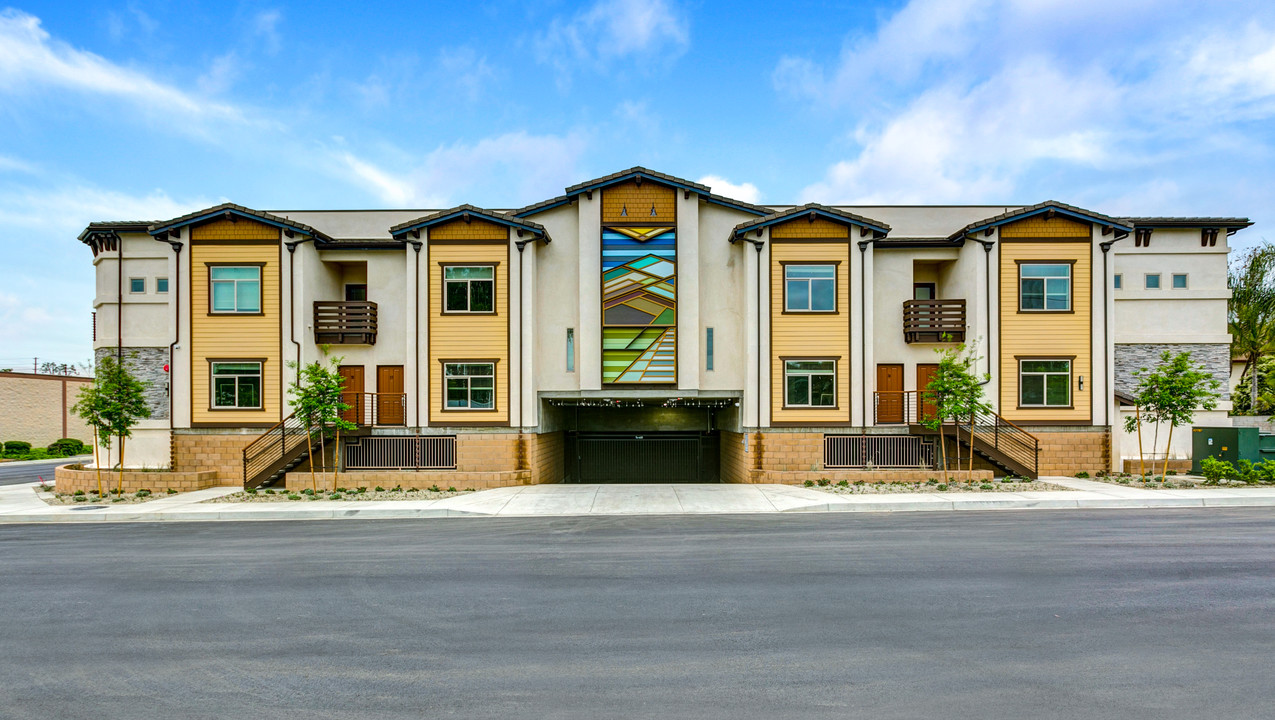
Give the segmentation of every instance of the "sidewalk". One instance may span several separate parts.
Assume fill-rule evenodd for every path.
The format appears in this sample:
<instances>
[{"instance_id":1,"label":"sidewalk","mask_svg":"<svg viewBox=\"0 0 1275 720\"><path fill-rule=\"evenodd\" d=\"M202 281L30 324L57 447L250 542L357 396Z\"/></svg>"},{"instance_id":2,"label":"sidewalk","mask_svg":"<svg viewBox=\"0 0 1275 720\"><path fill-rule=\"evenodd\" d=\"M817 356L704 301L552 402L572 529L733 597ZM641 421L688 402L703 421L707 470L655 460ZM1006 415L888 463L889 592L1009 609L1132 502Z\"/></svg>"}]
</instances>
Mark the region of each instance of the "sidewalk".
<instances>
[{"instance_id":1,"label":"sidewalk","mask_svg":"<svg viewBox=\"0 0 1275 720\"><path fill-rule=\"evenodd\" d=\"M1275 488L1147 490L1072 478L1050 477L1040 479L1068 487L1073 491L889 494L844 496L806 488L778 485L541 485L494 489L438 500L406 501L305 501L272 503L200 504L205 500L237 492L237 488L213 488L131 505L49 506L37 496L33 485L0 486L0 523L197 521L374 518L581 516L658 514L669 515L798 512L900 512L993 510L1275 506Z\"/></svg>"}]
</instances>

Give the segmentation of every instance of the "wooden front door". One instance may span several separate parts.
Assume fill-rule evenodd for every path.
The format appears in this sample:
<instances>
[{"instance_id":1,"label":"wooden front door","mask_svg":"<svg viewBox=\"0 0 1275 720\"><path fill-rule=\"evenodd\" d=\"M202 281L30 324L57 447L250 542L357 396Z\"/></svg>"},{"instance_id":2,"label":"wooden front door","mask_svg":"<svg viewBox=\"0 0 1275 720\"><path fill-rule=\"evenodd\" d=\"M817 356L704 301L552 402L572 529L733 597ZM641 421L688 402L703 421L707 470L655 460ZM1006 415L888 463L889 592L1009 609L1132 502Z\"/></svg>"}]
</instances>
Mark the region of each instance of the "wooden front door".
<instances>
[{"instance_id":1,"label":"wooden front door","mask_svg":"<svg viewBox=\"0 0 1275 720\"><path fill-rule=\"evenodd\" d=\"M876 395L876 423L904 423L903 364L877 364Z\"/></svg>"},{"instance_id":2,"label":"wooden front door","mask_svg":"<svg viewBox=\"0 0 1275 720\"><path fill-rule=\"evenodd\" d=\"M403 366L377 366L377 413L376 424L383 425L405 425Z\"/></svg>"},{"instance_id":3,"label":"wooden front door","mask_svg":"<svg viewBox=\"0 0 1275 720\"><path fill-rule=\"evenodd\" d=\"M364 408L366 404L364 398L364 366L340 366L339 371L343 384L342 402L349 406L342 414L342 420L359 425L365 424L364 415Z\"/></svg>"},{"instance_id":4,"label":"wooden front door","mask_svg":"<svg viewBox=\"0 0 1275 720\"><path fill-rule=\"evenodd\" d=\"M938 370L938 364L917 364L917 390L919 409L918 421L935 418L937 410L935 404L924 399L927 386Z\"/></svg>"}]
</instances>

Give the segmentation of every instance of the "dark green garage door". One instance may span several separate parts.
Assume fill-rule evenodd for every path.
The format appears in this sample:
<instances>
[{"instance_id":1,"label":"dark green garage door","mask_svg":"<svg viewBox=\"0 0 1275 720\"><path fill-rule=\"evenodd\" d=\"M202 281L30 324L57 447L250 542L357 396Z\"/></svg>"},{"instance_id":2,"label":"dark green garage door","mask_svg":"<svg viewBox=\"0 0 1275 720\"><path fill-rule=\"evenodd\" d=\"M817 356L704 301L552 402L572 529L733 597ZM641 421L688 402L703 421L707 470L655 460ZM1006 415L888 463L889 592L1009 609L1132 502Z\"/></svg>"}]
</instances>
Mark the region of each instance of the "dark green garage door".
<instances>
[{"instance_id":1,"label":"dark green garage door","mask_svg":"<svg viewBox=\"0 0 1275 720\"><path fill-rule=\"evenodd\" d=\"M568 458L572 462L571 482L581 483L719 483L719 454L718 435L714 432L580 433L569 435Z\"/></svg>"}]
</instances>

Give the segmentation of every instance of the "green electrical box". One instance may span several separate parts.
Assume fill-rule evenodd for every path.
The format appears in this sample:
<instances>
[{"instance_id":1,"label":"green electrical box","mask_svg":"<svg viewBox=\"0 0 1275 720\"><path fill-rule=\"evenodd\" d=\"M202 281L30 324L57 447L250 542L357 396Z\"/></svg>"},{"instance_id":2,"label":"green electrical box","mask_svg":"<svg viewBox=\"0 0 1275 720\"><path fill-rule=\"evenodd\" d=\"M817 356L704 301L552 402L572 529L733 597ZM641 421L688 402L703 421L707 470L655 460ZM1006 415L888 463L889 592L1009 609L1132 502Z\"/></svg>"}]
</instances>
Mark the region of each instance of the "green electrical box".
<instances>
[{"instance_id":1,"label":"green electrical box","mask_svg":"<svg viewBox=\"0 0 1275 720\"><path fill-rule=\"evenodd\" d=\"M1192 431L1192 474L1201 473L1200 462L1207 457L1214 457L1238 467L1239 461L1244 458L1256 464L1266 458L1275 458L1275 436L1259 436L1259 429L1255 427L1195 427ZM1269 446L1269 452L1262 453L1263 445Z\"/></svg>"}]
</instances>

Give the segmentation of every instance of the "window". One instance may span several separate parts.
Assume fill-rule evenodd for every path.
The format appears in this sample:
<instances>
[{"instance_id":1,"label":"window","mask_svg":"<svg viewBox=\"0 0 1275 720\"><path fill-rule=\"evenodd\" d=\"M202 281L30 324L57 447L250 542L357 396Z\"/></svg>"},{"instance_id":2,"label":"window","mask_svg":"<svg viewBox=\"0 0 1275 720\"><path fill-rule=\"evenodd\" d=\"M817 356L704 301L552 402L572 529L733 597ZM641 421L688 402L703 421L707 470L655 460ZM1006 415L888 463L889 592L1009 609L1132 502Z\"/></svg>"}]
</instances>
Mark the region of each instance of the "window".
<instances>
[{"instance_id":1,"label":"window","mask_svg":"<svg viewBox=\"0 0 1275 720\"><path fill-rule=\"evenodd\" d=\"M1071 360L1020 360L1020 407L1071 407Z\"/></svg>"},{"instance_id":2,"label":"window","mask_svg":"<svg viewBox=\"0 0 1275 720\"><path fill-rule=\"evenodd\" d=\"M212 266L210 270L212 305L212 313L261 313L261 266Z\"/></svg>"},{"instance_id":3,"label":"window","mask_svg":"<svg viewBox=\"0 0 1275 720\"><path fill-rule=\"evenodd\" d=\"M1145 277L1145 289L1161 289L1161 278L1160 274L1147 274Z\"/></svg>"},{"instance_id":4,"label":"window","mask_svg":"<svg viewBox=\"0 0 1275 720\"><path fill-rule=\"evenodd\" d=\"M711 327L706 329L706 371L714 371L714 331Z\"/></svg>"},{"instance_id":5,"label":"window","mask_svg":"<svg viewBox=\"0 0 1275 720\"><path fill-rule=\"evenodd\" d=\"M156 293L165 294L169 292L169 282L167 277L160 277L156 279Z\"/></svg>"},{"instance_id":6,"label":"window","mask_svg":"<svg viewBox=\"0 0 1275 720\"><path fill-rule=\"evenodd\" d=\"M344 288L345 301L350 302L367 301L367 284L346 284Z\"/></svg>"},{"instance_id":7,"label":"window","mask_svg":"<svg viewBox=\"0 0 1275 720\"><path fill-rule=\"evenodd\" d=\"M146 293L146 283L145 278L130 278L129 283L130 293L137 294Z\"/></svg>"},{"instance_id":8,"label":"window","mask_svg":"<svg viewBox=\"0 0 1275 720\"><path fill-rule=\"evenodd\" d=\"M1020 311L1071 311L1071 265L1058 263L1022 263L1020 267Z\"/></svg>"},{"instance_id":9,"label":"window","mask_svg":"<svg viewBox=\"0 0 1275 720\"><path fill-rule=\"evenodd\" d=\"M1122 289L1122 274L1115 274L1114 276L1113 283L1114 289Z\"/></svg>"},{"instance_id":10,"label":"window","mask_svg":"<svg viewBox=\"0 0 1275 720\"><path fill-rule=\"evenodd\" d=\"M444 312L494 313L494 266L444 266L445 300Z\"/></svg>"},{"instance_id":11,"label":"window","mask_svg":"<svg viewBox=\"0 0 1275 720\"><path fill-rule=\"evenodd\" d=\"M211 362L211 369L213 390L211 406L215 409L261 409L262 362Z\"/></svg>"},{"instance_id":12,"label":"window","mask_svg":"<svg viewBox=\"0 0 1275 720\"><path fill-rule=\"evenodd\" d=\"M801 360L799 361L785 361L785 407L836 407L835 381L835 360Z\"/></svg>"},{"instance_id":13,"label":"window","mask_svg":"<svg viewBox=\"0 0 1275 720\"><path fill-rule=\"evenodd\" d=\"M785 279L785 310L792 312L832 312L836 310L836 265L784 265Z\"/></svg>"},{"instance_id":14,"label":"window","mask_svg":"<svg viewBox=\"0 0 1275 720\"><path fill-rule=\"evenodd\" d=\"M1186 274L1172 274L1172 287L1175 289L1186 289L1188 286Z\"/></svg>"},{"instance_id":15,"label":"window","mask_svg":"<svg viewBox=\"0 0 1275 720\"><path fill-rule=\"evenodd\" d=\"M494 363L444 363L444 377L446 385L446 409L495 410L494 397Z\"/></svg>"},{"instance_id":16,"label":"window","mask_svg":"<svg viewBox=\"0 0 1275 720\"><path fill-rule=\"evenodd\" d=\"M573 328L567 328L566 333L566 354L567 360L566 364L567 372L574 372L575 368L575 341Z\"/></svg>"}]
</instances>

